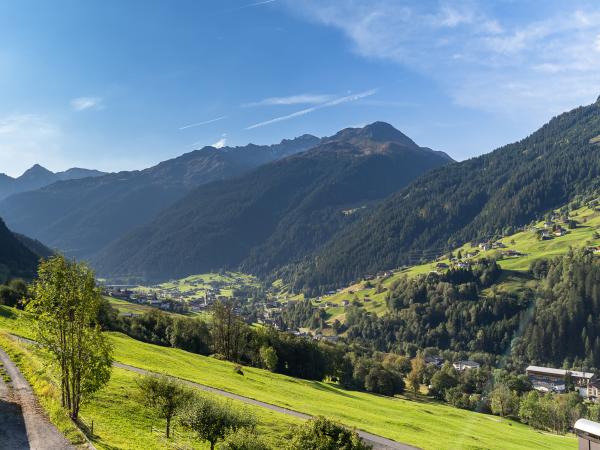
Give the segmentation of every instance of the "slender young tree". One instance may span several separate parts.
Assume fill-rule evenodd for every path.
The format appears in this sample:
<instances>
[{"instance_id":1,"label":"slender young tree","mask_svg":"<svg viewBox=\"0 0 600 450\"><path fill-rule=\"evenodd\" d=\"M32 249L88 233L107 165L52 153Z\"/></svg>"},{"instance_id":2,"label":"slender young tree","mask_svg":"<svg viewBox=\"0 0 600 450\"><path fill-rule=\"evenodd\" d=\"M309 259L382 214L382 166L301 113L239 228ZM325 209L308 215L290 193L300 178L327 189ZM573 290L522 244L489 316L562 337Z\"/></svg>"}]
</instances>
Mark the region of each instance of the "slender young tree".
<instances>
[{"instance_id":1,"label":"slender young tree","mask_svg":"<svg viewBox=\"0 0 600 450\"><path fill-rule=\"evenodd\" d=\"M214 351L222 356L229 361L237 361L243 352L244 348L244 341L246 325L235 312L233 301L230 300L226 301L216 301L213 307L212 336Z\"/></svg>"},{"instance_id":2,"label":"slender young tree","mask_svg":"<svg viewBox=\"0 0 600 450\"><path fill-rule=\"evenodd\" d=\"M77 420L81 404L110 380L112 361L112 347L101 331L97 321L101 298L100 290L96 285L94 273L87 265L67 260L64 256L58 255L40 263L37 280L33 286L33 296L26 309L35 316L35 330L38 342L50 352L60 369L61 397L62 406L66 408L73 420Z\"/></svg>"}]
</instances>

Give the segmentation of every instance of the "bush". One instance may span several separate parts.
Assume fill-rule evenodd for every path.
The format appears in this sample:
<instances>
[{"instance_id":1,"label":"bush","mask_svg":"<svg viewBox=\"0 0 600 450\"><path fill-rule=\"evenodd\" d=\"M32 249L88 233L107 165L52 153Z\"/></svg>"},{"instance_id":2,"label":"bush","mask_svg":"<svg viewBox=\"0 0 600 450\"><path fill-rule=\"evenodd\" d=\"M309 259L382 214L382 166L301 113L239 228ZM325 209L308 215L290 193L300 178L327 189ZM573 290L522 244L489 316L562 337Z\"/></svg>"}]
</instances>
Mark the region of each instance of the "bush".
<instances>
[{"instance_id":1,"label":"bush","mask_svg":"<svg viewBox=\"0 0 600 450\"><path fill-rule=\"evenodd\" d=\"M323 417L318 417L307 421L303 425L296 427L293 431L287 450L370 450L372 447L364 443L357 433L342 426Z\"/></svg>"}]
</instances>

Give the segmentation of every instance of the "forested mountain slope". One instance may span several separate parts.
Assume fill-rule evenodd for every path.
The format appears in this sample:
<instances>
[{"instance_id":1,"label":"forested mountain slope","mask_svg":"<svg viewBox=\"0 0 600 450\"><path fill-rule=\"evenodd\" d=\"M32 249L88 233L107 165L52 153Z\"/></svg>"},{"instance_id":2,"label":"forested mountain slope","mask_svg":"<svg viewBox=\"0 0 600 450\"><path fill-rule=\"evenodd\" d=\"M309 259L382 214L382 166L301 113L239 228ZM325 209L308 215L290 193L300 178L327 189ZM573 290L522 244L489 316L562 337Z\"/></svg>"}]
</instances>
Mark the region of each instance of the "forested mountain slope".
<instances>
[{"instance_id":1,"label":"forested mountain slope","mask_svg":"<svg viewBox=\"0 0 600 450\"><path fill-rule=\"evenodd\" d=\"M248 145L244 147L227 147L220 149L208 147L188 153L144 170L114 173L103 176L55 183L41 189L11 196L0 203L0 214L12 229L37 239L70 255L81 257L88 257L109 243L132 229L149 221L162 209L168 206L199 185L236 176L265 163L311 148L320 142L317 137L305 135L292 140L284 140L279 144L267 146Z\"/></svg>"},{"instance_id":2,"label":"forested mountain slope","mask_svg":"<svg viewBox=\"0 0 600 450\"><path fill-rule=\"evenodd\" d=\"M36 271L39 257L19 240L6 226L0 218L0 284L11 278L18 277L29 278L33 277Z\"/></svg>"},{"instance_id":3,"label":"forested mountain slope","mask_svg":"<svg viewBox=\"0 0 600 450\"><path fill-rule=\"evenodd\" d=\"M344 130L312 150L264 166L242 177L200 187L174 206L164 211L148 225L140 228L107 248L93 261L101 274L113 276L133 275L153 280L184 276L220 268L242 266L246 271L261 274L300 258L327 242L334 234L355 220L366 206L391 194L430 169L446 164L451 160L446 154L417 146L413 141L388 124L375 123L364 128Z\"/></svg>"},{"instance_id":4,"label":"forested mountain slope","mask_svg":"<svg viewBox=\"0 0 600 450\"><path fill-rule=\"evenodd\" d=\"M430 172L382 203L375 212L337 236L311 260L288 276L300 287L322 290L348 282L365 274L401 266L409 262L410 252L427 250L441 253L464 242L489 236L508 227L524 225L540 214L564 204L576 194L595 190L600 183L600 99L594 104L578 108L554 118L540 129L521 141L502 147L491 153L455 164L447 165Z\"/></svg>"}]
</instances>

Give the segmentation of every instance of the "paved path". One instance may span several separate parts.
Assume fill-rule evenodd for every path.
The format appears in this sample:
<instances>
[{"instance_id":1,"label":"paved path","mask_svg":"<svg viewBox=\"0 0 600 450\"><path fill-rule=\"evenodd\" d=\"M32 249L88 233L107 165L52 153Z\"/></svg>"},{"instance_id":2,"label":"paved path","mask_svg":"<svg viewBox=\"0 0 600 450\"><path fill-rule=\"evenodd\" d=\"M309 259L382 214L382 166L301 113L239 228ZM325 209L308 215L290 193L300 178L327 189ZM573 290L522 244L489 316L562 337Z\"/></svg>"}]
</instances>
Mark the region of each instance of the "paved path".
<instances>
[{"instance_id":1,"label":"paved path","mask_svg":"<svg viewBox=\"0 0 600 450\"><path fill-rule=\"evenodd\" d=\"M256 406L268 409L280 413L302 419L311 419L310 415L246 397L242 396L201 384L178 378L181 382L194 388L239 401ZM415 447L401 443L376 435L360 430L356 430L362 439L372 446L377 450L419 450ZM112 366L142 374L155 374L155 373L144 369L116 362Z\"/></svg>"},{"instance_id":2,"label":"paved path","mask_svg":"<svg viewBox=\"0 0 600 450\"><path fill-rule=\"evenodd\" d=\"M0 348L0 360L3 364L3 368L10 378L11 382L5 382L0 376L0 450L69 450L74 449L49 420L28 383L19 370L4 351Z\"/></svg>"}]
</instances>

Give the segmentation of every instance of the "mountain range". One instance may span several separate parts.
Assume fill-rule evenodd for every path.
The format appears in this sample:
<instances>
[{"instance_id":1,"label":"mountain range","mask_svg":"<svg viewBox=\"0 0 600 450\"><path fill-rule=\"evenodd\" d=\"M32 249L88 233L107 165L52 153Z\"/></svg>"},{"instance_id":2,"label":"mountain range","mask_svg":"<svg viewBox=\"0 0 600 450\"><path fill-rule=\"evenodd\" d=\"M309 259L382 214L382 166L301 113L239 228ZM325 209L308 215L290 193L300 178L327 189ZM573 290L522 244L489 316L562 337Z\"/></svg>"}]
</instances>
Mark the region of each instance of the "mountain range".
<instances>
[{"instance_id":1,"label":"mountain range","mask_svg":"<svg viewBox=\"0 0 600 450\"><path fill-rule=\"evenodd\" d=\"M71 256L86 258L132 229L148 222L160 211L180 199L195 187L214 181L238 176L258 166L312 148L321 141L312 135L304 135L295 139L283 141L275 145L249 145L242 147L226 147L219 149L208 147L190 152L147 169L138 171L127 171L54 183L41 188L12 195L0 202L0 215L11 229L36 239Z\"/></svg>"},{"instance_id":2,"label":"mountain range","mask_svg":"<svg viewBox=\"0 0 600 450\"><path fill-rule=\"evenodd\" d=\"M338 232L353 223L376 203L431 169L450 163L452 159L444 153L421 147L389 124L377 122L362 128L345 129L331 137L323 138L320 144L312 149L268 164L239 177L199 187L171 207L164 210L152 221L111 244L92 259L101 276L132 276L154 281L227 267L231 268L241 266L251 273L265 274L279 267L299 260L326 243Z\"/></svg>"},{"instance_id":3,"label":"mountain range","mask_svg":"<svg viewBox=\"0 0 600 450\"><path fill-rule=\"evenodd\" d=\"M37 164L36 164L19 176L16 179L0 172L0 200L17 193L34 190L51 184L60 181L79 179L104 175L106 173L95 170L77 168L73 168L60 172L53 172Z\"/></svg>"},{"instance_id":4,"label":"mountain range","mask_svg":"<svg viewBox=\"0 0 600 450\"><path fill-rule=\"evenodd\" d=\"M38 261L41 255L37 254L34 250L30 249L28 245L33 245L33 241L18 237L9 230L0 218L0 284L1 284L12 278L19 277L30 279L34 276ZM40 250L44 247L39 247Z\"/></svg>"}]
</instances>

